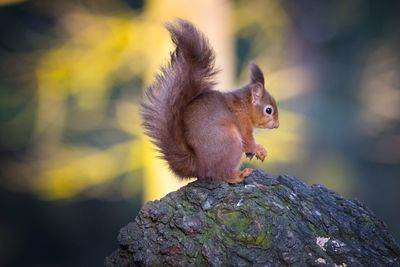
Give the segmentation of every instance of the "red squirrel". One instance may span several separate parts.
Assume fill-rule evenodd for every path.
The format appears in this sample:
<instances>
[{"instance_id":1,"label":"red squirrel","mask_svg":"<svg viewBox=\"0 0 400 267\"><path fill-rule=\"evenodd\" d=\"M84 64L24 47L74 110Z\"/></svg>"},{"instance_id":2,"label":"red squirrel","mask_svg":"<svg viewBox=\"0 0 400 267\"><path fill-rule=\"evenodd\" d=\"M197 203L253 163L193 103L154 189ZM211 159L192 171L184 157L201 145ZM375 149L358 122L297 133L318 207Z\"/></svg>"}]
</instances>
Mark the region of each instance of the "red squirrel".
<instances>
[{"instance_id":1,"label":"red squirrel","mask_svg":"<svg viewBox=\"0 0 400 267\"><path fill-rule=\"evenodd\" d=\"M218 71L214 68L215 54L206 37L191 23L178 18L175 24L167 23L166 27L176 48L171 54L170 63L161 69L154 82L145 92L145 97L141 104L142 124L146 133L157 147L162 156L168 163L171 170L180 178L219 179L231 183L239 183L253 171L249 168L239 169L243 152L251 159L254 156L263 162L267 154L266 149L254 141L253 128L267 128L271 129L279 127L278 111L276 101L264 87L264 75L256 64L250 64L250 83L230 92L222 92L214 90L215 83L214 76Z\"/></svg>"}]
</instances>

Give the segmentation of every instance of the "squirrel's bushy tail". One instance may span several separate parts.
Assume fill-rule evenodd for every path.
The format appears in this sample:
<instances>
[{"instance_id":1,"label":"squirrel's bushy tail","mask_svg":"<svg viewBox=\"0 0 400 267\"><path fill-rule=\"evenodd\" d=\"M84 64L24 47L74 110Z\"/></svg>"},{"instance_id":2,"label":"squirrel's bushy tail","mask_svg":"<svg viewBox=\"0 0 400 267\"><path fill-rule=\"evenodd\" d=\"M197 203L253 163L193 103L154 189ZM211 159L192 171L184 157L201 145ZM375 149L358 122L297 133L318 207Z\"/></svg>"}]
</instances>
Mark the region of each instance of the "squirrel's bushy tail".
<instances>
[{"instance_id":1,"label":"squirrel's bushy tail","mask_svg":"<svg viewBox=\"0 0 400 267\"><path fill-rule=\"evenodd\" d=\"M184 132L183 114L186 106L195 98L201 94L212 89L215 83L213 79L217 71L214 68L215 55L205 36L194 27L191 23L178 18L175 24L167 24L166 26L176 47L175 51L171 55L171 61L167 66L161 69L161 73L157 75L154 83L147 89L145 98L141 104L141 109L143 124L146 134L151 137L154 144L158 147L163 159L167 161L171 169L181 178L196 177L196 160L193 151L186 142Z\"/></svg>"}]
</instances>

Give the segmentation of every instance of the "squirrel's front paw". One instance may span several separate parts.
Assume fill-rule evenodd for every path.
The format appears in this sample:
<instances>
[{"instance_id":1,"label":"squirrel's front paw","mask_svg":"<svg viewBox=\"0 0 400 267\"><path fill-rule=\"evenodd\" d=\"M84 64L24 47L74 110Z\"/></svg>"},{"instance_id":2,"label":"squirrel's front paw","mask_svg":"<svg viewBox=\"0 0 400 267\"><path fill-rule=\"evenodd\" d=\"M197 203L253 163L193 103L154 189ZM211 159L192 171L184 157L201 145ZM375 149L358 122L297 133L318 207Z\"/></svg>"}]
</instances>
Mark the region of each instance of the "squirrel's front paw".
<instances>
[{"instance_id":1,"label":"squirrel's front paw","mask_svg":"<svg viewBox=\"0 0 400 267\"><path fill-rule=\"evenodd\" d=\"M250 161L255 155L255 153L253 152L246 152L245 154L248 159L249 157Z\"/></svg>"},{"instance_id":2,"label":"squirrel's front paw","mask_svg":"<svg viewBox=\"0 0 400 267\"><path fill-rule=\"evenodd\" d=\"M262 146L258 144L257 143L255 150L255 154L256 158L262 161L262 163L267 155L267 152L265 148Z\"/></svg>"}]
</instances>

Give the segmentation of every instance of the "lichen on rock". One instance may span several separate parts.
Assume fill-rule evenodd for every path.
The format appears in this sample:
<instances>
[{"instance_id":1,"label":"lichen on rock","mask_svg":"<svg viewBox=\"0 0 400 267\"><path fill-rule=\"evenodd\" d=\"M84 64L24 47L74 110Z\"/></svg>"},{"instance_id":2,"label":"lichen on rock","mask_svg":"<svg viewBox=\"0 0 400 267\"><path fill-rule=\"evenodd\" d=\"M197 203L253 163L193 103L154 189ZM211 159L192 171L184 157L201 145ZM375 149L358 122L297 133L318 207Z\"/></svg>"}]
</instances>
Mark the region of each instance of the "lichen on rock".
<instances>
[{"instance_id":1,"label":"lichen on rock","mask_svg":"<svg viewBox=\"0 0 400 267\"><path fill-rule=\"evenodd\" d=\"M105 259L105 267L122 266L280 266L284 265L307 266L335 265L340 266L400 266L400 248L388 231L385 225L367 208L356 200L348 200L336 193L320 185L309 186L296 178L284 175L274 178L256 170L240 184L229 184L222 181L195 181L157 201L146 203L134 221L122 228L118 237L119 249Z\"/></svg>"}]
</instances>

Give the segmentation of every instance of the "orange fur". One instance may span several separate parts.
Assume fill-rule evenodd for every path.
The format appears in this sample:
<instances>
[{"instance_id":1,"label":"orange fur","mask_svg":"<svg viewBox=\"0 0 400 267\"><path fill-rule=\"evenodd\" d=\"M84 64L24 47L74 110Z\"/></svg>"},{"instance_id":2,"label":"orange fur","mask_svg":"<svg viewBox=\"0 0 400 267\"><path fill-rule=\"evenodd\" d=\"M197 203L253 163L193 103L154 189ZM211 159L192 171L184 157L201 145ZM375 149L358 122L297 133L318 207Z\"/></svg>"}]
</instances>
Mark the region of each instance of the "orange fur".
<instances>
[{"instance_id":1,"label":"orange fur","mask_svg":"<svg viewBox=\"0 0 400 267\"><path fill-rule=\"evenodd\" d=\"M256 144L253 135L253 128L277 128L279 124L277 107L274 98L264 89L264 77L259 67L255 64L251 64L251 78L250 83L228 94L213 90L215 83L213 79L217 72L214 68L214 53L207 40L191 23L178 19L176 24L167 24L167 28L170 32L177 49L171 54L170 64L162 69L160 74L156 76L156 81L147 89L145 98L142 102L142 111L143 125L146 131L156 145L174 173L179 177L184 178L196 177L200 179L221 179L231 183L239 182L252 172L248 169L239 171L240 162L242 153L255 156L263 161L267 151L261 146ZM271 107L273 113L267 115L265 107Z\"/></svg>"}]
</instances>

